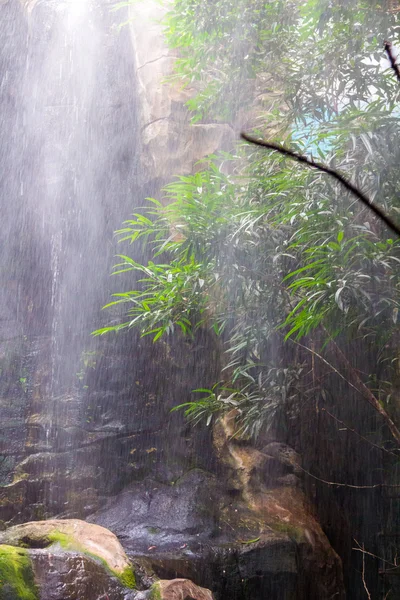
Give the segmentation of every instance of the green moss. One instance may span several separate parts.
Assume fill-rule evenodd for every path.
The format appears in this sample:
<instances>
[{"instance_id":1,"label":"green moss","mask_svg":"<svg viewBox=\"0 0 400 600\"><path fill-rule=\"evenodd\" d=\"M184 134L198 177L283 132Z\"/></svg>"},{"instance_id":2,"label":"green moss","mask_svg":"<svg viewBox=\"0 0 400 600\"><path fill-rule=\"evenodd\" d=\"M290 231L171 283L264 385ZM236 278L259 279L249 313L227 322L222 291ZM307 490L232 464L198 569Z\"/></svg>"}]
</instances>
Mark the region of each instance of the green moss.
<instances>
[{"instance_id":1,"label":"green moss","mask_svg":"<svg viewBox=\"0 0 400 600\"><path fill-rule=\"evenodd\" d=\"M148 532L151 534L159 534L161 532L160 528L156 527L147 527Z\"/></svg>"},{"instance_id":2,"label":"green moss","mask_svg":"<svg viewBox=\"0 0 400 600\"><path fill-rule=\"evenodd\" d=\"M112 569L104 558L94 553L87 550L84 545L80 543L71 535L57 530L54 530L47 534L33 534L18 541L19 551L21 548L38 547L45 548L57 544L63 549L67 551L76 552L80 553L102 564L108 573L119 580L122 585L127 588L132 589L136 588L136 580L133 568L127 567L123 572L119 572ZM0 600L2 600L2 596L0 594Z\"/></svg>"},{"instance_id":3,"label":"green moss","mask_svg":"<svg viewBox=\"0 0 400 600\"><path fill-rule=\"evenodd\" d=\"M82 550L78 546L74 541L72 537L66 534L56 530L55 530L50 533L47 537L49 541L49 545L52 544L59 543L62 548L66 550L74 550L78 551Z\"/></svg>"},{"instance_id":4,"label":"green moss","mask_svg":"<svg viewBox=\"0 0 400 600\"><path fill-rule=\"evenodd\" d=\"M149 600L162 600L161 591L160 586L158 582L155 582L151 588L150 593Z\"/></svg>"},{"instance_id":5,"label":"green moss","mask_svg":"<svg viewBox=\"0 0 400 600\"><path fill-rule=\"evenodd\" d=\"M304 537L304 532L302 528L289 523L279 522L275 522L269 526L276 532L285 533L291 538L295 540L297 543L301 542Z\"/></svg>"},{"instance_id":6,"label":"green moss","mask_svg":"<svg viewBox=\"0 0 400 600\"><path fill-rule=\"evenodd\" d=\"M10 600L39 600L38 592L36 588L30 559L27 551L21 548L4 545L0 547L0 598L7 598Z\"/></svg>"},{"instance_id":7,"label":"green moss","mask_svg":"<svg viewBox=\"0 0 400 600\"><path fill-rule=\"evenodd\" d=\"M135 589L136 587L136 580L134 572L132 568L128 567L120 574L113 572L114 576L116 576L124 587L131 589Z\"/></svg>"},{"instance_id":8,"label":"green moss","mask_svg":"<svg viewBox=\"0 0 400 600\"><path fill-rule=\"evenodd\" d=\"M134 572L132 568L128 567L121 573L111 569L106 560L95 554L86 550L84 546L76 542L73 537L59 531L55 530L47 536L50 543L58 543L63 549L82 553L96 561L100 561L108 572L119 580L123 586L130 589L134 589L136 586L136 581Z\"/></svg>"},{"instance_id":9,"label":"green moss","mask_svg":"<svg viewBox=\"0 0 400 600\"><path fill-rule=\"evenodd\" d=\"M29 474L25 472L20 471L16 471L14 474L12 483L15 484L21 481L27 480L29 478Z\"/></svg>"}]
</instances>

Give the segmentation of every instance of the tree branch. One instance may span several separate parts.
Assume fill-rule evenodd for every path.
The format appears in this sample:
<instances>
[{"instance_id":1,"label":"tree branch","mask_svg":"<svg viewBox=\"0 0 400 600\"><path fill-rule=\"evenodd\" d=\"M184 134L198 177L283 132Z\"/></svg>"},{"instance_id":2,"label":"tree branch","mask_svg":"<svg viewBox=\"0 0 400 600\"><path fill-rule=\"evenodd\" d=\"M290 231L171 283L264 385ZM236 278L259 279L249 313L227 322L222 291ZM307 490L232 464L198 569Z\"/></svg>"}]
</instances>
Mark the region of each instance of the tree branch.
<instances>
[{"instance_id":1,"label":"tree branch","mask_svg":"<svg viewBox=\"0 0 400 600\"><path fill-rule=\"evenodd\" d=\"M347 484L345 483L328 481L318 477L302 467L298 466L299 469L307 475L316 480L325 484L329 486L338 487L344 487L354 489L364 490L368 490L382 488L400 488L400 484L387 484L381 483L370 485L361 485Z\"/></svg>"},{"instance_id":2,"label":"tree branch","mask_svg":"<svg viewBox=\"0 0 400 600\"><path fill-rule=\"evenodd\" d=\"M356 549L358 548L353 548L353 550L359 550L362 552L362 580L364 588L368 597L368 600L372 600L371 595L369 591L366 583L365 574L365 555L369 553L365 552L364 546L362 546L356 541L358 540L354 540L360 548Z\"/></svg>"},{"instance_id":3,"label":"tree branch","mask_svg":"<svg viewBox=\"0 0 400 600\"><path fill-rule=\"evenodd\" d=\"M361 552L366 555L370 556L383 562L391 566L392 567L397 569L399 566L398 564L394 563L383 558L373 553L366 551L364 547L355 539L354 540L355 544L356 543L358 547L353 547L352 550Z\"/></svg>"},{"instance_id":4,"label":"tree branch","mask_svg":"<svg viewBox=\"0 0 400 600\"><path fill-rule=\"evenodd\" d=\"M295 152L284 146L279 144L258 139L251 136L246 133L242 132L240 137L248 142L277 152L298 162L325 173L334 178L360 201L382 221L385 223L390 230L400 237L400 227L396 225L388 215L380 208L372 204L371 200L344 176L337 171L321 163L315 161Z\"/></svg>"}]
</instances>

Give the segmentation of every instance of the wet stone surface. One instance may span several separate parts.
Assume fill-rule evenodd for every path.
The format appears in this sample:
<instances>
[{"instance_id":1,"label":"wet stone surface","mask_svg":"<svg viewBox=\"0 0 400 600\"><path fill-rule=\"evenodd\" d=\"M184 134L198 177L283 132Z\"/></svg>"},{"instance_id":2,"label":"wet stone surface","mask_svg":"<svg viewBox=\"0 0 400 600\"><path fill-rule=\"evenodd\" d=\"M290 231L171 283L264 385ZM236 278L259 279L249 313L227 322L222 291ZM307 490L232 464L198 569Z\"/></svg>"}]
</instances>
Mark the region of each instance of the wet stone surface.
<instances>
[{"instance_id":1,"label":"wet stone surface","mask_svg":"<svg viewBox=\"0 0 400 600\"><path fill-rule=\"evenodd\" d=\"M134 592L124 589L120 583L106 571L102 564L84 555L63 552L58 554L43 550L30 551L34 573L40 592L40 599L45 600L134 600Z\"/></svg>"},{"instance_id":2,"label":"wet stone surface","mask_svg":"<svg viewBox=\"0 0 400 600\"><path fill-rule=\"evenodd\" d=\"M253 590L255 598L271 596L275 600L297 600L298 569L295 543L287 534L270 531L254 544L240 543L240 538L244 541L257 536L249 531L251 513L236 500L228 496L215 475L195 468L186 474L172 486L149 479L131 486L110 500L104 508L88 519L115 532L133 562L144 563L144 569L163 579L186 578L213 591L218 599L247 598L243 582L246 581L246 590ZM224 504L231 516L222 515ZM255 522L256 530L263 525ZM224 520L231 519L231 524Z\"/></svg>"}]
</instances>

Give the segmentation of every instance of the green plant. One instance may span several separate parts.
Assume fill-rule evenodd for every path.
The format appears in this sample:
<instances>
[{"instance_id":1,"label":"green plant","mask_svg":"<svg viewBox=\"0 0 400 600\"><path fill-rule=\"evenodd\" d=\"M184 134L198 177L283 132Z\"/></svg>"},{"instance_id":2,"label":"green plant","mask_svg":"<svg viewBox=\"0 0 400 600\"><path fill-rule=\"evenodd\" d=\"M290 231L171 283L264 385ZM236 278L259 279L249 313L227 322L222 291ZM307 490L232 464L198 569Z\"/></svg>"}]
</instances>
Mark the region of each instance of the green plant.
<instances>
[{"instance_id":1,"label":"green plant","mask_svg":"<svg viewBox=\"0 0 400 600\"><path fill-rule=\"evenodd\" d=\"M399 242L390 237L380 223L329 179L288 162L284 157L238 145L231 153L210 157L196 175L179 177L165 189L166 206L152 199L149 207L137 212L118 233L122 242L143 243L152 258L145 265L124 254L114 273L120 276L132 275L132 290L118 293L108 307L116 311L126 309L124 319L118 311L113 322L95 333L100 334L135 327L156 340L177 330L192 337L200 326L211 328L225 346L226 358L222 383L206 382L202 397L180 406L195 424L204 418L207 424L219 413L235 409L241 435L255 435L278 419L294 413L309 395L325 394L322 382L329 372L343 377L343 370L349 371L350 383L385 416L391 410L389 382L398 366L397 350L400 272ZM329 4L322 0L310 0L292 5L280 2L213 2L176 0L165 20L168 43L180 52L174 76L198 91L188 103L195 119L233 119L253 95L271 85L280 86L280 109L267 102L266 125L298 152L317 154L320 159L340 169L389 213L399 213L400 178L398 172L400 128L396 103L397 88L393 77L382 72L378 38L380 30L396 39L398 16L362 2ZM352 367L347 347L350 343L371 356L374 372L360 376ZM315 372L315 358L326 371L310 387L309 372Z\"/></svg>"},{"instance_id":2,"label":"green plant","mask_svg":"<svg viewBox=\"0 0 400 600\"><path fill-rule=\"evenodd\" d=\"M243 106L247 106L250 98L257 96L262 101L266 99L266 117L275 123L299 123L312 130L314 120L321 122L336 116L346 107L358 107L368 102L371 88L378 90L382 97L395 99L396 95L396 82L390 77L382 77L380 45L385 38L397 39L398 14L391 12L385 2L377 6L365 1L349 2L342 0L332 3L327 0L312 0L297 2L246 0L232 1L175 0L165 19L166 36L170 46L180 52L175 67L175 79L192 88L195 95L187 102L195 123L204 119L235 120ZM280 90L279 103L271 111L271 98L276 97L275 90Z\"/></svg>"}]
</instances>

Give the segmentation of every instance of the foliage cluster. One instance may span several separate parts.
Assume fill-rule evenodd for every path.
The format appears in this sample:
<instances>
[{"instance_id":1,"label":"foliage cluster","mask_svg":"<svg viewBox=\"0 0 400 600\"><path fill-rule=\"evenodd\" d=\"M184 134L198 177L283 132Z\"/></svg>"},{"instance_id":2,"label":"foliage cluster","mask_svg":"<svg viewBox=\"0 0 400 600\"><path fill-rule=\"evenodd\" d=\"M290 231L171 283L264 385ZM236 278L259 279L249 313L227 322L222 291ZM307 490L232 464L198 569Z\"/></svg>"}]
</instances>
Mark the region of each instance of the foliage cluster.
<instances>
[{"instance_id":1,"label":"foliage cluster","mask_svg":"<svg viewBox=\"0 0 400 600\"><path fill-rule=\"evenodd\" d=\"M166 187L167 207L152 199L150 207L137 212L119 232L122 241L144 242L154 255L146 266L123 254L115 272L141 274L134 290L118 293L109 305L126 307L127 318L97 331L98 335L134 326L157 339L178 329L191 336L198 327L209 327L224 340L227 356L223 382L201 390L202 398L184 407L188 417L196 422L205 417L208 423L220 412L235 409L241 435L256 435L265 427L308 394L324 393L322 383L309 387L309 372L316 356L336 375L344 364L350 368L350 385L373 395L385 415L392 410L391 386L386 383L398 374L398 335L400 246L376 220L332 181L291 163L281 156L238 145L230 154L210 157L197 174L179 178ZM399 124L395 82L390 73L383 72L381 44L384 38L398 39L398 16L369 1L328 3L324 0L304 0L298 3L221 0L213 3L190 0L176 0L166 21L168 41L181 52L175 75L199 91L190 103L195 118L234 118L249 98L249 90L265 92L268 77L282 90L279 108L270 107L265 123L274 121L274 132L299 152L310 152L349 175L377 203L393 214L399 214ZM356 373L348 349L355 345L370 357L376 371L364 374ZM343 363L332 367L332 351Z\"/></svg>"},{"instance_id":2,"label":"foliage cluster","mask_svg":"<svg viewBox=\"0 0 400 600\"><path fill-rule=\"evenodd\" d=\"M174 77L195 89L195 93L188 103L194 122L204 119L233 120L244 106L248 107L250 97L266 95L270 92L280 90L286 116L292 121L302 118L323 120L339 113L346 106L357 105L361 101L368 102L373 88L379 89L388 97L395 97L395 83L391 77L382 77L380 65L383 36L398 35L398 15L389 11L389 3L385 0L379 3L373 0L341 0L334 2L327 0L311 0L296 2L253 0L221 0L215 1L175 0L166 19L166 33L169 45L179 51ZM278 108L274 117L282 117ZM271 106L267 114L271 118Z\"/></svg>"}]
</instances>

